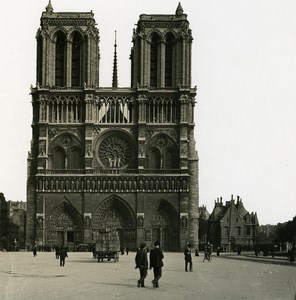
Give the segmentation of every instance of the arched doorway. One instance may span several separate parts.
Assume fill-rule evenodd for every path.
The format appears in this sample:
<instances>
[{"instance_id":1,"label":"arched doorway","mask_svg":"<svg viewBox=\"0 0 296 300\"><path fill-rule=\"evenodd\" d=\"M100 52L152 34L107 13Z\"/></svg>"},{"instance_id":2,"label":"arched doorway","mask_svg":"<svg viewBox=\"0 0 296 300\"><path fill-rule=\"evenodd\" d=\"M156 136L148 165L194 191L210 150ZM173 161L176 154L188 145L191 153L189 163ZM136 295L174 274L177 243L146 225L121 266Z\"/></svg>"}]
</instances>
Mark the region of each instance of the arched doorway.
<instances>
[{"instance_id":1,"label":"arched doorway","mask_svg":"<svg viewBox=\"0 0 296 300\"><path fill-rule=\"evenodd\" d=\"M155 240L159 241L162 248L166 251L174 251L178 250L179 239L178 236L179 220L177 212L173 206L167 201L163 199L156 201L151 205L149 210L145 218L145 226L147 230L151 230L152 245Z\"/></svg>"},{"instance_id":2,"label":"arched doorway","mask_svg":"<svg viewBox=\"0 0 296 300\"><path fill-rule=\"evenodd\" d=\"M96 242L101 241L104 237L105 234L106 238L118 236L120 244L120 247L128 247L131 249L135 247L136 242L135 219L134 214L128 204L122 199L114 195L104 200L97 208L94 214L92 221L92 228L93 240Z\"/></svg>"},{"instance_id":3,"label":"arched doorway","mask_svg":"<svg viewBox=\"0 0 296 300\"><path fill-rule=\"evenodd\" d=\"M54 210L50 216L49 220L49 224L48 228L47 233L46 243L51 246L65 246L69 248L69 250L73 250L75 245L81 243L82 237L81 233L82 231L82 220L81 216L77 210L73 206L67 202L64 202L57 206Z\"/></svg>"}]
</instances>

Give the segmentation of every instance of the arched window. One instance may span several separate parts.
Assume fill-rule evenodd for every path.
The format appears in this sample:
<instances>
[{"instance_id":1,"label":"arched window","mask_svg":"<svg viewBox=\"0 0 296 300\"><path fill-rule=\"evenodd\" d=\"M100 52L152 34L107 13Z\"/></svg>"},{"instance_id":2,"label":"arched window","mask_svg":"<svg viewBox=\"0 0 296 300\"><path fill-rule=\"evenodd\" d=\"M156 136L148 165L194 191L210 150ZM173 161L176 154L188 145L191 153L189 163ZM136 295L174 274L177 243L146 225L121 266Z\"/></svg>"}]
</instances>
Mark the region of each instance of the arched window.
<instances>
[{"instance_id":1,"label":"arched window","mask_svg":"<svg viewBox=\"0 0 296 300\"><path fill-rule=\"evenodd\" d=\"M37 40L37 82L42 85L42 63L43 45L43 41L42 36L39 36Z\"/></svg>"},{"instance_id":2,"label":"arched window","mask_svg":"<svg viewBox=\"0 0 296 300\"><path fill-rule=\"evenodd\" d=\"M149 158L148 162L149 164L148 168L151 169L160 169L161 164L161 160L159 151L156 149L154 148L149 151Z\"/></svg>"},{"instance_id":3,"label":"arched window","mask_svg":"<svg viewBox=\"0 0 296 300\"><path fill-rule=\"evenodd\" d=\"M165 51L165 87L172 87L173 61L173 50L174 38L172 34L170 33L166 36Z\"/></svg>"},{"instance_id":4,"label":"arched window","mask_svg":"<svg viewBox=\"0 0 296 300\"><path fill-rule=\"evenodd\" d=\"M158 55L158 51L160 43L160 39L158 35L155 33L153 33L151 37L150 56L150 86L153 87L157 87L158 77L158 66L159 62Z\"/></svg>"},{"instance_id":5,"label":"arched window","mask_svg":"<svg viewBox=\"0 0 296 300\"><path fill-rule=\"evenodd\" d=\"M59 148L55 148L53 154L53 169L65 169L65 153L63 149Z\"/></svg>"},{"instance_id":6,"label":"arched window","mask_svg":"<svg viewBox=\"0 0 296 300\"><path fill-rule=\"evenodd\" d=\"M163 168L166 169L174 169L176 166L174 157L173 153L171 149L169 149L165 151L164 157L164 161Z\"/></svg>"},{"instance_id":7,"label":"arched window","mask_svg":"<svg viewBox=\"0 0 296 300\"><path fill-rule=\"evenodd\" d=\"M73 148L69 153L68 165L68 169L80 169L82 168L81 163L81 157L79 149Z\"/></svg>"},{"instance_id":8,"label":"arched window","mask_svg":"<svg viewBox=\"0 0 296 300\"><path fill-rule=\"evenodd\" d=\"M82 49L82 39L81 35L77 32L75 32L73 36L72 49L71 78L71 86L81 86L81 72L82 70L81 65L82 59L81 61Z\"/></svg>"},{"instance_id":9,"label":"arched window","mask_svg":"<svg viewBox=\"0 0 296 300\"><path fill-rule=\"evenodd\" d=\"M59 32L57 35L56 43L55 60L55 85L58 86L65 86L65 70L66 58L65 60L66 54L66 39L63 33Z\"/></svg>"}]
</instances>

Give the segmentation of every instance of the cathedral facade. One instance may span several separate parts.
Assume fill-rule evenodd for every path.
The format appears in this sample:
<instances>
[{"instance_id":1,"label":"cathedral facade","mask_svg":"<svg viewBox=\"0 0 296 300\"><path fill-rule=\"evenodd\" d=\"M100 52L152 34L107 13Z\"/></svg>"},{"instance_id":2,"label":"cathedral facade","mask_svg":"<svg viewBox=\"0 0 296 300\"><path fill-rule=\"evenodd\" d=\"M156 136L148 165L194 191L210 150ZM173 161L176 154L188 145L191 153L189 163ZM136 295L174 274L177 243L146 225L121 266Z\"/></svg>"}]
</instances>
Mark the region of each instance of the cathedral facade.
<instances>
[{"instance_id":1,"label":"cathedral facade","mask_svg":"<svg viewBox=\"0 0 296 300\"><path fill-rule=\"evenodd\" d=\"M31 149L28 155L26 243L51 246L66 245L70 250L81 244L94 244L102 232L117 231L121 245L134 250L141 241L151 245L158 239L165 251L179 251L188 240L197 248L198 242L198 159L195 147L194 128L194 112L196 89L191 87L191 47L193 38L186 15L179 3L175 14L161 15L141 15L132 36L131 62L131 85L127 88L117 87L117 53L115 41L112 88L99 87L100 71L99 32L92 12L55 12L50 2L41 16L41 25L37 33L37 83L31 88L33 115Z\"/></svg>"}]
</instances>

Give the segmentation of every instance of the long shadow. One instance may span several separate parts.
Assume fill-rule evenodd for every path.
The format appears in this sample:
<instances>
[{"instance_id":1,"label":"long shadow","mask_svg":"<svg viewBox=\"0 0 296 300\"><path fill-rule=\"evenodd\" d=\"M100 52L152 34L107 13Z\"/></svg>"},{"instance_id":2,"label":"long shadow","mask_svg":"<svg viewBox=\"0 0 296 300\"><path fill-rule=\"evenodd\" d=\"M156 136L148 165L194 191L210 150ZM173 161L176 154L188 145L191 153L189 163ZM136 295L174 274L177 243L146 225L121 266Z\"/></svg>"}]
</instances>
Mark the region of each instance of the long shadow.
<instances>
[{"instance_id":1,"label":"long shadow","mask_svg":"<svg viewBox=\"0 0 296 300\"><path fill-rule=\"evenodd\" d=\"M136 283L134 284L128 284L130 283L125 284L121 283L107 282L94 282L92 283L99 284L97 283L101 284L113 286L117 286L130 288L135 289L136 286L137 288ZM144 288L150 288L150 285L149 287L147 286ZM151 288L152 290L152 287Z\"/></svg>"},{"instance_id":2,"label":"long shadow","mask_svg":"<svg viewBox=\"0 0 296 300\"><path fill-rule=\"evenodd\" d=\"M18 277L35 278L49 278L62 277L66 277L66 275L58 275L60 274L54 275L49 275L33 274L20 273L9 271L2 271L2 273L5 273L11 276L12 277Z\"/></svg>"}]
</instances>

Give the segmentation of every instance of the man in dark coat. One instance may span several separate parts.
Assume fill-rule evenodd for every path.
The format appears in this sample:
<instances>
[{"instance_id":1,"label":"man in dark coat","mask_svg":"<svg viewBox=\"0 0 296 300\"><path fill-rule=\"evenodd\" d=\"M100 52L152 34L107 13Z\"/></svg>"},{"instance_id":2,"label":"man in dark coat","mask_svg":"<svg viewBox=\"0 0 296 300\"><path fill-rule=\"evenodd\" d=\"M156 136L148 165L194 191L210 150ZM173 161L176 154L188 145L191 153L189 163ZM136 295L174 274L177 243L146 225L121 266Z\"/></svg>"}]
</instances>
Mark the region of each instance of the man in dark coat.
<instances>
[{"instance_id":1,"label":"man in dark coat","mask_svg":"<svg viewBox=\"0 0 296 300\"><path fill-rule=\"evenodd\" d=\"M33 255L34 257L37 256L37 246L36 242L33 246L32 251L33 251Z\"/></svg>"},{"instance_id":2,"label":"man in dark coat","mask_svg":"<svg viewBox=\"0 0 296 300\"><path fill-rule=\"evenodd\" d=\"M158 288L159 286L158 282L162 275L163 260L164 256L162 250L161 250L159 241L155 241L154 246L154 247L150 252L150 269L153 268L154 276L154 280L152 281L153 287Z\"/></svg>"},{"instance_id":3,"label":"man in dark coat","mask_svg":"<svg viewBox=\"0 0 296 300\"><path fill-rule=\"evenodd\" d=\"M64 266L65 264L65 258L68 257L66 248L64 247L62 247L60 251L60 266Z\"/></svg>"},{"instance_id":4,"label":"man in dark coat","mask_svg":"<svg viewBox=\"0 0 296 300\"><path fill-rule=\"evenodd\" d=\"M137 251L136 258L135 256L136 269L139 268L140 274L140 278L137 282L137 286L140 287L145 287L144 282L145 279L147 275L148 263L147 255L146 244L144 243L142 243Z\"/></svg>"},{"instance_id":5,"label":"man in dark coat","mask_svg":"<svg viewBox=\"0 0 296 300\"><path fill-rule=\"evenodd\" d=\"M189 269L191 273L192 271L192 263L191 250L191 246L189 242L187 242L184 251L185 266L185 270L187 273L188 269L188 263L189 265Z\"/></svg>"}]
</instances>

